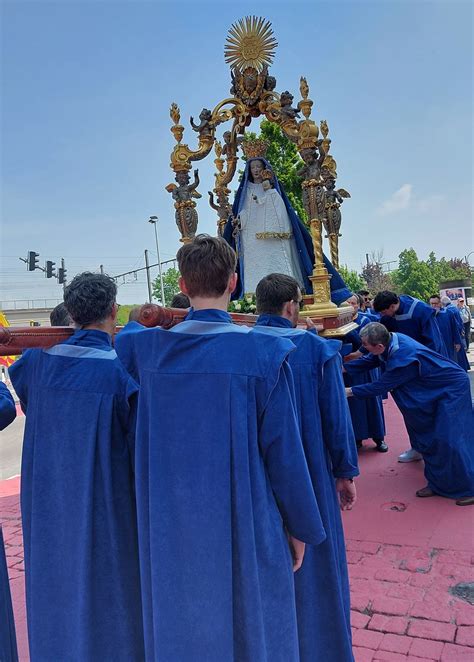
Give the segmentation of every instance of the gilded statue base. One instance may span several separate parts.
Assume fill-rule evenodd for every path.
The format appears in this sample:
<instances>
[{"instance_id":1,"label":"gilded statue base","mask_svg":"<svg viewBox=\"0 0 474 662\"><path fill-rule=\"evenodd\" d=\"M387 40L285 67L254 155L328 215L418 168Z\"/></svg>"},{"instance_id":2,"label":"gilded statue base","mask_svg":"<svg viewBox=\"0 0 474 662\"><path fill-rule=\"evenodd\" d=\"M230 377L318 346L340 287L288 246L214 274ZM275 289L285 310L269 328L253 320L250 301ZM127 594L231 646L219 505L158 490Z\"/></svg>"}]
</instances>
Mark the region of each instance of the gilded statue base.
<instances>
[{"instance_id":1,"label":"gilded statue base","mask_svg":"<svg viewBox=\"0 0 474 662\"><path fill-rule=\"evenodd\" d=\"M314 301L315 297L319 299L317 291L315 295L306 295L303 297L305 305L301 313L300 318L302 320L308 317L313 321L318 328L319 335L323 337L336 338L341 338L351 331L357 328L357 324L352 321L353 313L352 307L347 305L339 308L330 301ZM328 276L321 276L316 278L328 278Z\"/></svg>"},{"instance_id":2,"label":"gilded statue base","mask_svg":"<svg viewBox=\"0 0 474 662\"><path fill-rule=\"evenodd\" d=\"M304 296L305 307L304 310L308 312L320 314L327 316L337 316L337 306L331 302L330 295L330 276L324 266L315 269L309 279L312 282L313 294Z\"/></svg>"}]
</instances>

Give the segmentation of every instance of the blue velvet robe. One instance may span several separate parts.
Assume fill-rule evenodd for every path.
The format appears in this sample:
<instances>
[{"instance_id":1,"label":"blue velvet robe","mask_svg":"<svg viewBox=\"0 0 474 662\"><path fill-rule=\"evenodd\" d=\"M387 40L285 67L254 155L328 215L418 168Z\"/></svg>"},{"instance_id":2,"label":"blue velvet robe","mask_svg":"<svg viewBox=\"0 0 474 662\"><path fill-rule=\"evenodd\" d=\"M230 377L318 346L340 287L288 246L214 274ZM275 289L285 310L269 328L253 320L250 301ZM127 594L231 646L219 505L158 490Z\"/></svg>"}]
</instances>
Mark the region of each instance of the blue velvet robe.
<instances>
[{"instance_id":1,"label":"blue velvet robe","mask_svg":"<svg viewBox=\"0 0 474 662\"><path fill-rule=\"evenodd\" d=\"M327 662L349 662L353 661L350 624L350 599L344 536L339 503L335 487L335 478L351 478L359 474L357 452L344 390L339 352L341 342L323 339L306 331L292 328L289 320L273 315L260 315L253 331L290 339L296 346L296 350L289 355L289 362L294 377L297 409L305 453L327 539L317 547L307 546L303 567L295 576L296 599L301 662L320 660Z\"/></svg>"},{"instance_id":2,"label":"blue velvet robe","mask_svg":"<svg viewBox=\"0 0 474 662\"><path fill-rule=\"evenodd\" d=\"M448 358L449 358L457 363L457 353L454 346L456 344L462 345L462 339L454 316L448 312L446 308L436 311L436 319L448 353Z\"/></svg>"},{"instance_id":3,"label":"blue velvet robe","mask_svg":"<svg viewBox=\"0 0 474 662\"><path fill-rule=\"evenodd\" d=\"M457 332L456 335L457 339L456 342L461 344L461 348L456 354L454 359L464 370L469 371L470 367L469 361L466 354L466 345L464 337L464 333L465 331L463 322L458 308L454 304L450 304L443 309L451 316L454 321Z\"/></svg>"},{"instance_id":4,"label":"blue velvet robe","mask_svg":"<svg viewBox=\"0 0 474 662\"><path fill-rule=\"evenodd\" d=\"M425 476L429 487L439 495L451 498L458 498L474 495L474 421L470 390L469 377L458 365L405 335L393 333L387 350L380 356L369 355L347 364L345 368L351 372L364 371L368 368L384 365L384 371L379 382L351 387L356 398L368 398L386 391L390 391L403 416L412 447L423 455Z\"/></svg>"},{"instance_id":5,"label":"blue velvet robe","mask_svg":"<svg viewBox=\"0 0 474 662\"><path fill-rule=\"evenodd\" d=\"M386 433L382 396L378 396L373 398L362 400L353 398L349 399L349 407L351 419L356 441L362 441L370 438L374 440L383 440ZM374 382L380 378L380 369L375 369L364 372L351 373L347 372L344 375L344 385L349 386ZM359 312L355 321L359 325L359 329L349 332L344 338L344 345L351 344L350 350L353 352L361 349L361 342L359 334L360 329L369 323L374 321L363 313ZM344 366L349 365L345 362Z\"/></svg>"},{"instance_id":6,"label":"blue velvet robe","mask_svg":"<svg viewBox=\"0 0 474 662\"><path fill-rule=\"evenodd\" d=\"M131 354L132 350L132 346L127 342L123 340L127 334L144 331L147 327L135 321L129 321L114 337L114 346L120 360L134 380L138 381L138 375L136 371L136 364Z\"/></svg>"},{"instance_id":7,"label":"blue velvet robe","mask_svg":"<svg viewBox=\"0 0 474 662\"><path fill-rule=\"evenodd\" d=\"M24 541L27 615L31 660L39 662L65 661L70 662L121 661L142 660L144 656L133 473L134 431L136 416L137 386L120 363L106 333L96 330L80 330L64 343L45 350L29 350L8 370L26 415L22 463L21 506Z\"/></svg>"},{"instance_id":8,"label":"blue velvet robe","mask_svg":"<svg viewBox=\"0 0 474 662\"><path fill-rule=\"evenodd\" d=\"M400 305L396 314L392 317L381 317L380 322L386 326L389 331L397 332L409 336L418 342L441 354L443 356L448 357L448 353L446 348L438 325L436 319L436 311L427 304L419 300L407 295L399 295Z\"/></svg>"},{"instance_id":9,"label":"blue velvet robe","mask_svg":"<svg viewBox=\"0 0 474 662\"><path fill-rule=\"evenodd\" d=\"M285 359L295 345L285 339L267 337L231 323L230 315L220 310L191 311L186 320L169 331L150 329L123 337L134 349L126 355L135 357L140 383L136 452L137 497L147 660L162 662L295 662L299 660L292 565L284 526L295 536L311 544L321 544L325 536L305 460L291 393L293 388L291 374Z\"/></svg>"},{"instance_id":10,"label":"blue velvet robe","mask_svg":"<svg viewBox=\"0 0 474 662\"><path fill-rule=\"evenodd\" d=\"M7 567L4 546L2 528L0 524L0 658L1 662L18 662L18 658L16 638L14 620Z\"/></svg>"},{"instance_id":11,"label":"blue velvet robe","mask_svg":"<svg viewBox=\"0 0 474 662\"><path fill-rule=\"evenodd\" d=\"M9 390L5 384L0 381L0 430L4 429L15 419L16 415L16 408L14 400Z\"/></svg>"},{"instance_id":12,"label":"blue velvet robe","mask_svg":"<svg viewBox=\"0 0 474 662\"><path fill-rule=\"evenodd\" d=\"M312 293L312 284L309 278L312 274L314 263L314 250L310 233L298 216L292 206L281 184L274 174L273 184L283 200L291 223L293 234L300 260L301 271L304 279L304 288L307 295ZM332 302L338 305L349 298L352 294L339 273L324 254L324 264L330 275L330 289ZM233 236L232 216L230 217L225 227L223 237L237 252L239 258L236 270L239 276L237 287L232 296L233 299L243 298L245 291L245 285L243 281L243 256L238 244ZM236 193L232 209L233 217L236 218L240 212L245 201L247 186L250 174L250 165L253 160L263 161L267 170L274 172L269 162L262 158L248 160L238 189Z\"/></svg>"}]
</instances>

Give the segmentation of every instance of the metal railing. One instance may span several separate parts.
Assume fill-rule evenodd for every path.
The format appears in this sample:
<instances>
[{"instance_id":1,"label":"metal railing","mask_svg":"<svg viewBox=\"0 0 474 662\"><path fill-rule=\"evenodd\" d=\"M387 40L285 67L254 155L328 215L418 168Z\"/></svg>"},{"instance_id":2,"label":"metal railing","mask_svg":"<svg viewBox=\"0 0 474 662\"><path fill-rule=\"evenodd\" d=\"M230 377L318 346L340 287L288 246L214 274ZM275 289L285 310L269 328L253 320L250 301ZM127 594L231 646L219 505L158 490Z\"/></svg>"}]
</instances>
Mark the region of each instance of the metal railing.
<instances>
[{"instance_id":1,"label":"metal railing","mask_svg":"<svg viewBox=\"0 0 474 662\"><path fill-rule=\"evenodd\" d=\"M47 299L31 299L9 300L0 301L0 309L4 312L10 310L21 310L30 309L32 310L44 308L53 308L57 305L62 302L63 299L49 298Z\"/></svg>"}]
</instances>

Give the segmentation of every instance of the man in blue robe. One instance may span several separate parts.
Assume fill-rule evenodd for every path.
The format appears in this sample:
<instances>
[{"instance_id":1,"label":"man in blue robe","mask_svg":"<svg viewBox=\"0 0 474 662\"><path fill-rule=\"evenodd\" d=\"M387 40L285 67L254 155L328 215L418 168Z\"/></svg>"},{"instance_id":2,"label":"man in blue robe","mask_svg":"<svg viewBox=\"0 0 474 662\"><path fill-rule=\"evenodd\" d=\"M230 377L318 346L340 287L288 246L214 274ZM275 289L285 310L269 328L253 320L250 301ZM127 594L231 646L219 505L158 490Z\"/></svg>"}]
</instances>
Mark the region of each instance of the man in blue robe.
<instances>
[{"instance_id":1,"label":"man in blue robe","mask_svg":"<svg viewBox=\"0 0 474 662\"><path fill-rule=\"evenodd\" d=\"M14 400L7 386L0 380L0 430L4 429L15 419L16 415L16 408Z\"/></svg>"},{"instance_id":2,"label":"man in blue robe","mask_svg":"<svg viewBox=\"0 0 474 662\"><path fill-rule=\"evenodd\" d=\"M7 566L5 554L1 524L0 522L0 660L3 662L17 662L18 660L14 621L11 599ZM16 418L16 407L12 396L6 385L0 381L0 430L4 430Z\"/></svg>"},{"instance_id":3,"label":"man in blue robe","mask_svg":"<svg viewBox=\"0 0 474 662\"><path fill-rule=\"evenodd\" d=\"M325 340L310 332L295 328L299 315L302 296L296 280L286 275L271 274L258 283L256 294L257 309L260 314L253 331L266 335L290 339L296 346L296 350L289 355L289 362L294 377L297 410L305 453L327 538L321 545L307 547L302 568L295 576L295 580L300 656L301 662L324 660L328 662L349 662L353 661L350 624L350 599L344 537L340 509L349 510L355 501L355 487L353 478L359 474L356 448L344 390L339 352L341 342L333 340Z\"/></svg>"},{"instance_id":4,"label":"man in blue robe","mask_svg":"<svg viewBox=\"0 0 474 662\"><path fill-rule=\"evenodd\" d=\"M407 295L398 295L393 292L386 290L378 293L375 297L373 303L374 311L381 315L380 321L389 331L402 333L410 337L444 356L449 356L442 335L436 320L436 313L429 305L417 299ZM411 448L399 455L398 461L404 462L418 461L422 459L420 454L415 449Z\"/></svg>"},{"instance_id":5,"label":"man in blue robe","mask_svg":"<svg viewBox=\"0 0 474 662\"><path fill-rule=\"evenodd\" d=\"M63 302L61 302L51 311L50 316L50 324L55 327L60 326L73 326L72 320Z\"/></svg>"},{"instance_id":6,"label":"man in blue robe","mask_svg":"<svg viewBox=\"0 0 474 662\"><path fill-rule=\"evenodd\" d=\"M111 345L117 311L115 282L106 275L85 273L75 277L65 290L64 302L78 330L67 341L45 350L28 350L10 369L10 375L26 416L22 463L21 506L25 556L25 575L30 659L42 662L58 661L81 662L142 660L144 656L136 516L133 479L134 433L138 387L124 369Z\"/></svg>"},{"instance_id":7,"label":"man in blue robe","mask_svg":"<svg viewBox=\"0 0 474 662\"><path fill-rule=\"evenodd\" d=\"M448 310L442 306L440 296L435 294L429 298L429 305L436 311L436 319L448 353L448 358L459 363L457 356L462 346L462 340L459 329L454 316L450 314Z\"/></svg>"},{"instance_id":8,"label":"man in blue robe","mask_svg":"<svg viewBox=\"0 0 474 662\"><path fill-rule=\"evenodd\" d=\"M459 308L449 297L443 296L441 299L441 305L450 315L454 320L459 338L460 338L460 349L457 351L455 361L468 372L470 369L470 365L466 353L466 348L468 345L465 333L465 329Z\"/></svg>"},{"instance_id":9,"label":"man in blue robe","mask_svg":"<svg viewBox=\"0 0 474 662\"><path fill-rule=\"evenodd\" d=\"M382 396L367 400L357 400L353 399L349 401L349 407L353 429L358 449L363 448L363 440L370 438L375 442L377 452L388 452L388 446L385 441L386 432ZM359 357L364 353L359 334L360 329L374 319L359 311L360 295L353 294L346 302L353 307L354 312L353 321L358 324L358 328L345 335L341 351L345 361ZM344 373L344 384L348 386L375 381L380 377L380 369L374 369L364 373L350 374Z\"/></svg>"},{"instance_id":10,"label":"man in blue robe","mask_svg":"<svg viewBox=\"0 0 474 662\"><path fill-rule=\"evenodd\" d=\"M315 261L313 243L310 233L293 208L287 196L281 183L273 172L271 164L263 158L248 159L232 207L232 215L228 220L224 230L224 239L237 251L238 257L237 269L238 277L237 286L231 298L240 299L245 295L245 287L243 281L243 252L238 245L239 241L234 234L234 221L241 211L246 199L248 183L253 181L251 170L252 161L260 161L263 165L265 170L273 173L272 184L282 199L289 217L292 232L299 258L301 272L304 280L305 294L313 294L312 285L309 278L312 274ZM331 301L338 305L347 299L351 294L340 274L324 254L324 264L330 276L330 285Z\"/></svg>"},{"instance_id":11,"label":"man in blue robe","mask_svg":"<svg viewBox=\"0 0 474 662\"><path fill-rule=\"evenodd\" d=\"M189 296L192 307L185 321L168 331L156 328L124 336L134 349L125 355L136 361L140 384L136 448L136 476L146 652L146 659L167 662L233 662L248 661L297 662L299 658L292 561L294 570L301 566L304 542L319 545L325 537L304 455L292 396L292 376L285 359L295 346L286 338L266 337L234 324L226 310L236 282L236 255L223 239L201 235L178 251L181 290Z\"/></svg>"},{"instance_id":12,"label":"man in blue robe","mask_svg":"<svg viewBox=\"0 0 474 662\"><path fill-rule=\"evenodd\" d=\"M363 328L360 333L363 344L370 354L362 358L349 363L345 367L348 372L354 372L376 366L383 366L384 370L380 380L376 383L354 386L346 390L348 396L367 398L390 390L403 416L412 447L421 454L425 464L426 487L417 491L418 497L442 496L456 500L457 505L474 505L474 421L470 390L469 377L457 364L403 334L391 333L381 324L372 323Z\"/></svg>"},{"instance_id":13,"label":"man in blue robe","mask_svg":"<svg viewBox=\"0 0 474 662\"><path fill-rule=\"evenodd\" d=\"M407 295L398 295L388 290L377 293L373 302L374 311L380 314L382 323L391 331L395 331L409 336L420 343L444 356L448 356L440 330L436 321L435 311L428 305L422 301Z\"/></svg>"}]
</instances>

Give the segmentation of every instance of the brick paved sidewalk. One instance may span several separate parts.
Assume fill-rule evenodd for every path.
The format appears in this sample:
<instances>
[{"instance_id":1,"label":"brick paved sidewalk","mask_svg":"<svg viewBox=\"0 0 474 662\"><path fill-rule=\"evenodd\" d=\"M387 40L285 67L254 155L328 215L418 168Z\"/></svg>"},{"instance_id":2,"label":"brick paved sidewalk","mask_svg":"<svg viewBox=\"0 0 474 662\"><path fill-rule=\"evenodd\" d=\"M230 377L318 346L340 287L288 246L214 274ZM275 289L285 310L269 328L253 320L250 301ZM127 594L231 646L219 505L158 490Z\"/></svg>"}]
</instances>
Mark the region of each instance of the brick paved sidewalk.
<instances>
[{"instance_id":1,"label":"brick paved sidewalk","mask_svg":"<svg viewBox=\"0 0 474 662\"><path fill-rule=\"evenodd\" d=\"M401 416L391 399L384 407L388 433L389 454L380 454L374 451L370 442L366 442L360 457L361 476L357 484L359 498L354 511L344 515L350 578L354 653L357 662L440 662L474 661L474 605L456 596L451 593L458 584L471 582L471 599L474 599L474 507L458 507L453 501L439 497L424 499L415 497L415 491L425 485L422 462L403 464L397 461L398 454L410 446Z\"/></svg>"},{"instance_id":2,"label":"brick paved sidewalk","mask_svg":"<svg viewBox=\"0 0 474 662\"><path fill-rule=\"evenodd\" d=\"M370 441L366 443L360 455L361 475L357 482L358 500L354 511L344 514L351 588L353 637L356 662L474 662L474 607L467 601L453 595L453 587L461 583L474 583L474 507L457 507L453 501L440 498L419 499L415 497L415 490L424 486L422 462L403 464L397 462L397 455L408 447L408 441L401 417L392 400L384 406L387 421L389 452L385 454L377 453ZM24 596L24 576L22 540L19 509L19 478L0 482L0 521L3 525L16 622L20 660L28 661Z\"/></svg>"}]
</instances>

